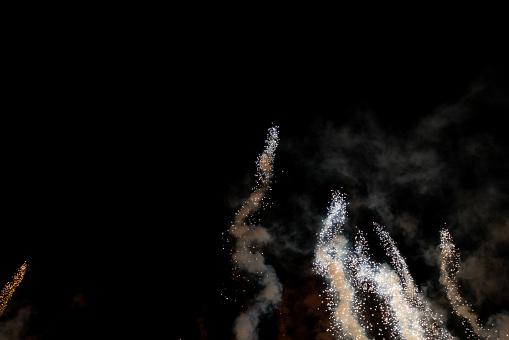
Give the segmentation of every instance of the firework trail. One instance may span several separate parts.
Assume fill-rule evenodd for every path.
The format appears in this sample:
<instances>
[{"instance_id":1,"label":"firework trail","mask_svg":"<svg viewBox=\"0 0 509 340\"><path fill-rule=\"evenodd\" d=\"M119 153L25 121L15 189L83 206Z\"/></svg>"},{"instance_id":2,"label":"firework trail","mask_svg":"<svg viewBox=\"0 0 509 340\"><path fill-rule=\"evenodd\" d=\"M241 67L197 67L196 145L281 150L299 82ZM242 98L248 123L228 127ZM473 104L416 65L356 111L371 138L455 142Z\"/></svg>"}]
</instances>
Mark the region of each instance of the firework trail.
<instances>
[{"instance_id":1,"label":"firework trail","mask_svg":"<svg viewBox=\"0 0 509 340\"><path fill-rule=\"evenodd\" d=\"M352 262L351 270L354 274L353 279L358 282L357 286L360 294L364 296L368 295L377 303L369 311L365 309L359 309L360 314L359 317L364 320L366 330L370 332L372 336L384 337L388 330L393 338L399 336L405 339L426 339L425 330L422 323L422 312L411 299L407 298L406 290L401 282L404 279L400 272L394 270L387 264L378 264L369 258L367 242L361 231L356 237L355 256L357 259ZM412 277L408 274L407 280L413 283ZM401 264L406 267L404 260ZM436 335L430 339L437 339Z\"/></svg>"},{"instance_id":2,"label":"firework trail","mask_svg":"<svg viewBox=\"0 0 509 340\"><path fill-rule=\"evenodd\" d=\"M442 339L451 340L455 338L443 327L444 323L432 309L424 295L420 292L396 243L380 224L374 223L374 228L391 263L380 264L371 259L368 244L362 231L358 230L353 247L344 232L347 213L345 196L337 191L333 193L327 216L322 225L315 250L314 269L326 282L325 292L331 323L330 331L336 338L362 340L381 338L385 339L434 340ZM235 249L231 256L237 268L257 278L261 291L255 296L251 305L236 318L234 329L237 340L253 340L258 338L257 331L261 316L273 310L281 300L282 287L272 266L265 264L264 254L257 249L272 238L265 228L254 225L255 214L266 205L264 199L272 181L275 152L278 144L278 127L273 127L269 130L264 151L257 159L256 183L250 196L236 214L229 232L235 239ZM493 338L508 337L506 323L507 315L500 313L489 318L499 326L490 331L483 328L474 312L460 297L456 275L459 267L459 256L448 231L444 229L440 232L441 240L441 270L440 281L446 288L448 297L456 313L467 321L462 323L467 329L467 337Z\"/></svg>"},{"instance_id":3,"label":"firework trail","mask_svg":"<svg viewBox=\"0 0 509 340\"><path fill-rule=\"evenodd\" d=\"M459 292L459 288L456 275L459 269L459 254L453 243L452 237L447 229L442 229L440 232L441 263L440 278L440 282L445 286L448 298L455 312L461 317L465 318L470 324L473 330L469 330L467 326L466 327L468 331L472 331L480 337L485 338L489 337L486 331L479 322L477 315L472 310L466 302L463 302Z\"/></svg>"},{"instance_id":4,"label":"firework trail","mask_svg":"<svg viewBox=\"0 0 509 340\"><path fill-rule=\"evenodd\" d=\"M319 234L315 255L315 269L326 281L328 285L325 291L328 297L328 308L331 314L333 333L340 338L365 339L376 337L386 337L408 339L452 339L452 336L438 325L440 321L419 292L409 271L405 260L401 255L394 241L380 225L375 224L375 229L391 261L392 267L388 264L379 264L371 259L368 252L369 248L366 239L361 231L355 236L355 247L350 247L342 229L346 216L346 203L343 194L335 192L328 210L328 215Z\"/></svg>"},{"instance_id":5,"label":"firework trail","mask_svg":"<svg viewBox=\"0 0 509 340\"><path fill-rule=\"evenodd\" d=\"M18 272L14 275L13 280L7 283L3 289L0 294L0 316L2 315L6 307L8 302L10 299L16 288L22 281L28 265L25 261L18 270Z\"/></svg>"},{"instance_id":6,"label":"firework trail","mask_svg":"<svg viewBox=\"0 0 509 340\"><path fill-rule=\"evenodd\" d=\"M332 315L333 323L333 332L342 338L345 336L355 339L368 339L363 328L359 323L356 311L356 307L360 305L355 296L355 289L351 281L346 265L349 253L348 248L348 241L342 234L341 226L345 223L346 213L346 202L343 196L340 192L335 192L328 210L328 216L324 221L322 230L320 232L315 254L315 268L318 273L327 280L328 286L326 293L329 297L328 308Z\"/></svg>"},{"instance_id":7,"label":"firework trail","mask_svg":"<svg viewBox=\"0 0 509 340\"><path fill-rule=\"evenodd\" d=\"M264 152L257 158L256 184L250 196L235 215L234 223L229 229L230 234L234 236L236 241L236 248L232 256L233 260L238 268L258 277L262 290L255 296L253 304L244 312L239 315L235 322L234 329L237 339L242 340L248 340L257 339L257 330L260 316L266 313L276 306L281 300L282 287L272 266L265 264L263 253L255 250L257 245L268 242L271 237L265 228L252 225L250 219L263 205L263 201L272 181L275 152L278 145L278 126L269 129Z\"/></svg>"},{"instance_id":8,"label":"firework trail","mask_svg":"<svg viewBox=\"0 0 509 340\"><path fill-rule=\"evenodd\" d=\"M381 293L379 285L375 279L376 275L379 270L376 263L371 260L368 252L369 248L363 232L359 230L355 238L355 244L354 253L350 257L351 261L349 267L358 294L361 298L357 300L357 314L363 325L369 338L385 338L388 329L393 336L398 333L395 327L397 322L395 314L390 308L389 302Z\"/></svg>"},{"instance_id":9,"label":"firework trail","mask_svg":"<svg viewBox=\"0 0 509 340\"><path fill-rule=\"evenodd\" d=\"M353 251L349 249L347 239L342 234L341 226L345 223L346 209L346 203L341 193L335 192L321 231L315 255L315 264L317 272L325 278L328 283L327 294L330 298L328 306L333 318L333 330L339 338L368 339L366 331L379 335L383 332L378 322L374 321L376 309L379 315L392 330L392 334L396 333L407 339L424 339L424 331L419 323L420 315L419 310L413 307L406 298L401 285L399 275L387 265L378 265L370 259L367 250L367 243L361 232L356 238L356 243ZM378 304L375 308L369 307L371 317L367 316L368 311L358 296L374 296Z\"/></svg>"},{"instance_id":10,"label":"firework trail","mask_svg":"<svg viewBox=\"0 0 509 340\"><path fill-rule=\"evenodd\" d=\"M418 304L418 290L409 271L408 267L405 260L401 255L398 249L394 240L392 239L387 231L385 231L381 225L377 223L373 223L375 229L383 245L387 255L391 259L391 263L393 267L396 271L401 279L401 284L403 288L405 295L408 299L415 300Z\"/></svg>"},{"instance_id":11,"label":"firework trail","mask_svg":"<svg viewBox=\"0 0 509 340\"><path fill-rule=\"evenodd\" d=\"M395 242L387 231L378 223L373 223L374 228L380 239L383 245L387 255L391 260L392 265L399 277L402 289L405 299L411 306L419 311L419 320L425 331L428 339L452 339L452 336L443 328L438 325L444 323L431 308L423 296L419 293L417 285L414 282L404 258L400 253Z\"/></svg>"},{"instance_id":12,"label":"firework trail","mask_svg":"<svg viewBox=\"0 0 509 340\"><path fill-rule=\"evenodd\" d=\"M397 322L394 326L404 339L425 339L424 329L420 323L421 315L420 311L411 304L405 297L404 290L400 284L400 278L395 271L386 264L382 264L375 274L374 280L376 281L379 294L385 296L391 309L394 311L395 318Z\"/></svg>"}]
</instances>

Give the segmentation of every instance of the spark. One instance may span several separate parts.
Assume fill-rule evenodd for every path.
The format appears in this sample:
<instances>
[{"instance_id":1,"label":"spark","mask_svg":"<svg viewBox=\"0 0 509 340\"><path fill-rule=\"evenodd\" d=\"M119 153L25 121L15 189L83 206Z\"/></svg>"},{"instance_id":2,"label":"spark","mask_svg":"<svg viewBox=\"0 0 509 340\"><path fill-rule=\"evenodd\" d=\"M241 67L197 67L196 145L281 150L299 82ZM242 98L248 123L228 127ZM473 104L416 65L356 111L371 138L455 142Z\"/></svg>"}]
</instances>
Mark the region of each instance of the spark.
<instances>
[{"instance_id":1,"label":"spark","mask_svg":"<svg viewBox=\"0 0 509 340\"><path fill-rule=\"evenodd\" d=\"M451 335L438 325L442 322L431 309L415 284L405 260L401 255L393 239L380 225L375 224L375 229L391 261L391 265L377 263L370 257L368 242L360 229L355 237L354 247L350 246L343 227L345 223L347 214L345 196L339 192L334 192L331 203L328 208L328 214L319 233L314 262L315 271L323 277L327 283L327 287L324 291L328 297L327 306L331 315L332 333L339 338L364 339L387 336L406 339L452 339Z\"/></svg>"},{"instance_id":2,"label":"spark","mask_svg":"<svg viewBox=\"0 0 509 340\"><path fill-rule=\"evenodd\" d=\"M19 285L23 279L28 265L25 261L19 268L17 273L13 276L13 280L7 283L4 287L0 294L0 315L2 315L6 307L8 302L12 296L15 290Z\"/></svg>"},{"instance_id":3,"label":"spark","mask_svg":"<svg viewBox=\"0 0 509 340\"><path fill-rule=\"evenodd\" d=\"M328 308L332 315L333 333L337 333L340 338L349 337L357 340L364 339L368 339L363 328L360 324L356 315L355 308L361 303L356 300L355 291L346 266L347 258L349 254L348 247L348 241L342 234L342 226L345 222L346 214L346 202L343 196L340 192L335 192L328 210L328 215L323 223L323 227L319 235L319 239L315 254L315 270L326 279L328 286L325 292L329 296Z\"/></svg>"},{"instance_id":4,"label":"spark","mask_svg":"<svg viewBox=\"0 0 509 340\"><path fill-rule=\"evenodd\" d=\"M413 279L407 266L405 258L401 254L395 242L387 231L379 223L373 223L374 228L380 239L383 245L387 255L391 260L391 264L398 275L405 299L413 308L419 311L419 320L425 331L429 339L453 339L447 330L438 325L443 324L437 313L433 312L431 308L423 296L419 292L418 288Z\"/></svg>"},{"instance_id":5,"label":"spark","mask_svg":"<svg viewBox=\"0 0 509 340\"><path fill-rule=\"evenodd\" d=\"M256 277L262 289L255 297L254 304L248 307L246 311L240 314L235 321L235 332L237 339L246 340L256 339L259 320L261 315L266 313L276 306L281 300L281 285L272 266L265 264L264 254L256 249L258 245L268 242L271 238L266 228L252 224L254 213L267 206L264 200L272 182L275 153L279 141L277 125L269 129L264 152L258 156L256 164L256 184L250 196L237 212L233 223L228 232L236 238L235 250L232 257L236 267Z\"/></svg>"},{"instance_id":6,"label":"spark","mask_svg":"<svg viewBox=\"0 0 509 340\"><path fill-rule=\"evenodd\" d=\"M390 307L394 312L396 320L396 327L403 338L408 339L425 339L424 329L422 327L420 323L421 315L420 311L412 305L405 295L400 282L399 275L386 264L379 266L379 270L376 271L374 279L377 284L379 293L387 298Z\"/></svg>"},{"instance_id":7,"label":"spark","mask_svg":"<svg viewBox=\"0 0 509 340\"><path fill-rule=\"evenodd\" d=\"M459 293L459 287L456 275L459 269L459 261L460 255L456 249L451 235L447 229L441 229L440 234L441 261L440 282L446 287L447 296L453 308L457 315L466 319L472 327L472 331L467 327L467 332L473 332L482 338L486 339L490 337L480 323L477 316L466 301L463 301Z\"/></svg>"},{"instance_id":8,"label":"spark","mask_svg":"<svg viewBox=\"0 0 509 340\"><path fill-rule=\"evenodd\" d=\"M361 340L374 339L448 340L455 339L445 327L441 316L434 312L426 296L420 291L411 274L405 258L401 254L394 239L379 223L372 223L389 260L387 264L373 261L369 252L369 246L364 233L358 229L353 246L350 241L352 236L345 233L344 226L347 220L347 202L344 194L336 190L327 209L327 215L317 236L313 269L326 281L325 298L331 326L327 331L337 338ZM272 184L275 153L279 141L278 126L269 129L264 150L258 157L256 163L256 181L251 194L235 215L234 221L228 231L234 242L234 249L231 255L237 272L233 274L234 278L244 277L247 282L257 283L261 288L252 301L236 319L234 331L238 340L257 340L257 331L261 316L272 311L281 300L282 287L273 267L265 263L263 245L272 239L267 229L255 223L255 214L270 205L266 202L266 195ZM509 337L504 328L484 329L472 308L459 295L457 275L459 267L459 254L448 231L444 229L440 231L441 264L440 282L446 287L447 295L455 313L462 318L468 337L492 338ZM491 320L500 325L505 318L498 314Z\"/></svg>"}]
</instances>

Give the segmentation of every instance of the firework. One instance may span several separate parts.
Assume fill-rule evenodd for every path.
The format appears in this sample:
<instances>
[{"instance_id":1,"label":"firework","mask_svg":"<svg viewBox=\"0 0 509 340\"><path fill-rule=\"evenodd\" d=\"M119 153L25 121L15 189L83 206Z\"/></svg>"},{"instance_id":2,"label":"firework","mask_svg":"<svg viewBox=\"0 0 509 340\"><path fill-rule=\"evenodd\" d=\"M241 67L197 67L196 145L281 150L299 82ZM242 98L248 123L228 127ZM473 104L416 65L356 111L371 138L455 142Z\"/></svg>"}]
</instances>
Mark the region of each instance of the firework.
<instances>
[{"instance_id":1,"label":"firework","mask_svg":"<svg viewBox=\"0 0 509 340\"><path fill-rule=\"evenodd\" d=\"M472 328L471 330L467 325L467 332L472 332L483 338L487 338L489 337L486 331L479 322L478 318L466 301L463 301L459 293L459 288L456 275L459 269L459 260L460 256L453 242L451 235L447 229L441 229L440 234L441 261L440 282L446 287L447 296L455 312L461 317L465 318L469 323Z\"/></svg>"},{"instance_id":2,"label":"firework","mask_svg":"<svg viewBox=\"0 0 509 340\"><path fill-rule=\"evenodd\" d=\"M384 338L423 339L452 339L451 335L439 326L441 322L433 312L415 284L405 260L401 255L393 239L380 225L375 223L375 229L393 265L376 263L369 255L369 245L360 229L355 237L355 247L350 247L347 238L342 229L346 219L346 201L341 193L335 192L328 210L328 215L319 234L315 257L315 269L327 282L326 293L328 297L328 308L331 314L332 332L339 338L366 339L376 337Z\"/></svg>"},{"instance_id":3,"label":"firework","mask_svg":"<svg viewBox=\"0 0 509 340\"><path fill-rule=\"evenodd\" d=\"M22 281L28 265L25 261L18 270L18 272L13 276L13 280L7 283L3 289L0 294L0 315L2 315L6 307L8 302L12 296L16 288Z\"/></svg>"},{"instance_id":4,"label":"firework","mask_svg":"<svg viewBox=\"0 0 509 340\"><path fill-rule=\"evenodd\" d=\"M426 333L428 339L452 339L452 336L443 328L438 326L444 322L439 318L438 314L434 313L424 297L420 294L417 286L414 282L407 265L405 258L401 255L396 243L384 227L377 223L373 223L374 228L380 239L383 245L387 255L391 260L391 264L398 275L404 297L411 307L417 310L419 315L419 321Z\"/></svg>"},{"instance_id":5,"label":"firework","mask_svg":"<svg viewBox=\"0 0 509 340\"><path fill-rule=\"evenodd\" d=\"M363 328L359 322L357 316L357 309L360 304L355 295L355 290L348 270L346 266L349 254L347 239L342 234L342 225L344 224L346 215L346 202L343 196L340 192L335 192L328 210L328 215L323 224L315 254L315 270L326 279L328 286L326 293L329 298L328 308L332 316L333 333L337 334L341 338L346 337L350 337L354 339L368 339Z\"/></svg>"},{"instance_id":6,"label":"firework","mask_svg":"<svg viewBox=\"0 0 509 340\"><path fill-rule=\"evenodd\" d=\"M267 230L260 226L255 226L250 222L255 213L265 206L264 200L273 178L273 166L275 154L279 139L278 134L278 126L269 129L264 151L257 159L256 183L252 193L236 214L234 221L228 232L235 237L236 247L232 257L236 267L256 277L262 289L255 297L253 305L249 306L247 310L239 315L235 322L235 332L237 339L248 340L257 338L257 328L260 316L268 311L279 303L281 299L281 286L273 267L267 265L262 252L256 250L258 245L268 242L271 237Z\"/></svg>"},{"instance_id":7,"label":"firework","mask_svg":"<svg viewBox=\"0 0 509 340\"><path fill-rule=\"evenodd\" d=\"M344 195L337 190L333 195L317 238L313 264L315 272L322 276L327 285L324 291L331 326L328 330L337 338L361 340L374 339L450 340L454 338L445 327L441 317L431 309L430 304L413 279L406 261L389 233L379 223L372 223L389 260L387 264L374 261L369 253L369 247L364 233L358 229L353 245L352 236L345 233L344 226L347 219L347 203ZM272 239L267 229L254 224L256 213L267 206L266 195L272 182L275 153L279 140L277 126L269 129L264 151L258 157L256 163L256 183L250 196L237 212L233 223L228 231L234 241L235 246L231 255L239 277L244 273L245 278L259 284L261 289L254 297L251 304L236 318L234 330L237 340L257 340L257 329L261 316L273 310L281 300L282 287L273 268L265 262L261 246ZM492 338L509 337L504 326L506 314L495 314L489 320L499 325L491 330L484 329L470 306L460 298L456 275L459 268L459 256L448 230L440 231L441 241L441 268L440 282L446 287L447 295L456 314L462 318L468 337Z\"/></svg>"},{"instance_id":8,"label":"firework","mask_svg":"<svg viewBox=\"0 0 509 340\"><path fill-rule=\"evenodd\" d=\"M405 293L408 289L403 286L401 271L393 270L388 264L380 264L370 259L368 252L368 245L361 231L356 237L356 246L355 253L358 259L356 262L359 269L355 272L356 280L361 283L357 285L360 290L360 294L367 296L376 302L374 306L369 310L364 310L361 316L365 321L366 329L370 331L371 335L383 337L385 334L390 333L392 338L398 336L407 339L426 339L425 331L421 322L422 316L422 312ZM414 281L409 274L408 274L407 280ZM407 267L403 260L400 267Z\"/></svg>"}]
</instances>

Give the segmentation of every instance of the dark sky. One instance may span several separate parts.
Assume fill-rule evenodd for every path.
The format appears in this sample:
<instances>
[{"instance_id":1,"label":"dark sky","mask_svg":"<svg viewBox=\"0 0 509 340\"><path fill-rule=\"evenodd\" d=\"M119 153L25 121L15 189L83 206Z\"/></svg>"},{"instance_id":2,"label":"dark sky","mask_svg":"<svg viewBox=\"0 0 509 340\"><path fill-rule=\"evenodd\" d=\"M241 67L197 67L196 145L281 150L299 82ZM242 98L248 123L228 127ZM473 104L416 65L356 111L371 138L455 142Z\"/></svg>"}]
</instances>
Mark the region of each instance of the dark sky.
<instances>
[{"instance_id":1,"label":"dark sky","mask_svg":"<svg viewBox=\"0 0 509 340\"><path fill-rule=\"evenodd\" d=\"M232 278L228 237L223 235L254 183L255 159L262 151L268 127L279 124L281 141L274 161L276 181L269 196L273 208L261 213L261 223L274 237L266 246L267 262L274 266L284 288L281 308L260 322L260 339L277 339L284 329L295 338L313 338L326 329L326 312L310 313L324 284L310 269L316 237L333 189L342 189L351 199L350 222L369 231L372 220L386 225L400 245L416 281L441 300L436 268L427 258L439 241L438 231L446 221L467 265L489 265L484 274L506 263L509 178L507 120L509 110L507 66L497 44L463 30L450 32L435 42L421 30L408 39L390 30L362 29L360 24L334 34L286 27L260 32L254 26L241 32L220 23L213 29L198 28L188 35L173 34L165 48L159 35L132 36L128 39L105 38L87 41L87 31L50 39L31 31L25 53L13 54L9 115L4 142L4 170L1 284L8 281L25 259L29 264L27 273L0 320L0 334L15 339L91 339L98 334L156 336L173 339L231 339L234 319L257 291L256 285ZM480 293L481 283L473 271L464 273L467 296L484 319L508 306L509 298L499 284L509 283L507 270L501 271L499 280L488 280L489 290ZM500 241L493 249L487 242L498 235ZM451 317L451 327L457 330L459 321Z\"/></svg>"}]
</instances>

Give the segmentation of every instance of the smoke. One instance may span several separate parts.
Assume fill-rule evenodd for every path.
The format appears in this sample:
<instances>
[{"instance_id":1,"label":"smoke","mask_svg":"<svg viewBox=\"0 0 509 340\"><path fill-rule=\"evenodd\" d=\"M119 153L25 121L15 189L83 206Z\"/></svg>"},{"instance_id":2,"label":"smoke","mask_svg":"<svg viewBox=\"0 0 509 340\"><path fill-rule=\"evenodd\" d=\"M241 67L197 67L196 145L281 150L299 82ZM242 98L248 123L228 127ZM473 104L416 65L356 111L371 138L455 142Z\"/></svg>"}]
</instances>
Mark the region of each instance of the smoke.
<instances>
[{"instance_id":1,"label":"smoke","mask_svg":"<svg viewBox=\"0 0 509 340\"><path fill-rule=\"evenodd\" d=\"M422 338L451 338L460 332L456 328L447 330L444 326L458 319L447 319L452 309L445 289L440 286L440 267L439 230L446 224L464 253L458 258L460 270L455 272L456 279L470 291L466 299L475 305L455 308L470 320L477 318L486 326L485 334L503 334L507 313L502 308L509 300L505 290L509 283L509 264L505 251L509 242L509 150L497 134L496 122L480 119L479 111L489 94L489 88L475 85L470 92L456 102L444 105L423 118L403 121L397 128L385 123L383 117L367 112L356 111L340 125L319 119L313 123L307 136L282 141L281 150L288 163L279 182L290 194L279 201L281 214L275 212L270 235L266 229L254 224L253 214L262 206L267 189L261 180L237 214L230 233L237 238L234 258L239 268L256 276L262 287L260 294L236 321L237 337L247 334L244 339L255 338L261 315L275 307L264 294L281 301L281 286L273 268L265 263L263 245L271 241L270 258L278 263L278 273L285 285L292 280L311 280L309 272L294 273L294 258L304 264L313 253L318 270L334 293L326 300L335 307L330 313L336 332L358 338L389 334L391 329L401 336L412 334ZM361 258L349 241L340 231L344 227L346 236L356 229L365 228L374 221L380 222L387 231L375 228L392 266L370 264L353 270L349 265L376 262ZM377 302L387 310L388 329L375 330L365 328L369 321L358 317L368 309L358 300L360 283L369 290L361 294L366 300L377 295ZM281 338L303 333L320 339L322 331L300 331L291 308L299 304L285 300L285 294L278 319ZM349 196L349 216L329 209L329 216L321 224L325 193L338 187ZM270 157L259 156L258 171L272 170ZM317 298L314 292L303 291L292 296ZM269 282L279 282L272 287L273 294L263 293L270 284L263 279L264 274ZM324 242L330 231L335 236ZM309 313L309 320L317 315Z\"/></svg>"},{"instance_id":2,"label":"smoke","mask_svg":"<svg viewBox=\"0 0 509 340\"><path fill-rule=\"evenodd\" d=\"M421 324L422 315L420 310L413 305L409 299L405 296L404 291L400 285L400 277L387 264L383 264L374 276L374 280L377 284L379 288L379 293L388 297L388 305L394 312L395 319L397 322L397 329L399 329L403 338L408 339L425 339L424 329Z\"/></svg>"},{"instance_id":3,"label":"smoke","mask_svg":"<svg viewBox=\"0 0 509 340\"><path fill-rule=\"evenodd\" d=\"M402 325L401 329L405 331L410 330L412 338L416 336L415 333L420 334L425 331L428 338L438 339L436 338L450 339L451 337L448 331L440 326L444 322L438 316L439 314L434 311L425 295L421 294L409 270L407 263L397 247L395 242L390 235L382 226L377 223L373 223L376 231L385 249L387 255L391 260L391 264L395 272L388 271L388 266L382 266L383 272L382 279L385 275L385 280L393 281L398 277L401 285L401 291L393 290L399 305L401 305L411 312L405 311L402 315L416 314L410 324ZM416 325L423 325L422 330L415 330ZM384 286L384 280L377 280L380 286ZM395 282L392 282L388 287L395 287ZM424 338L424 335L417 335ZM398 313L398 308L395 312ZM402 293L401 297L399 293Z\"/></svg>"},{"instance_id":4,"label":"smoke","mask_svg":"<svg viewBox=\"0 0 509 340\"><path fill-rule=\"evenodd\" d=\"M486 339L493 336L496 340L501 336L509 336L509 327L507 327L507 321L509 321L509 315L498 313L489 317L486 328L482 326L477 315L468 304L460 295L457 274L460 267L459 260L460 257L448 230L444 229L441 232L441 270L440 281L445 287L447 292L447 296L453 307L453 310L461 317L465 318L471 326L473 332L482 338Z\"/></svg>"},{"instance_id":5,"label":"smoke","mask_svg":"<svg viewBox=\"0 0 509 340\"><path fill-rule=\"evenodd\" d=\"M493 339L497 339L505 337L506 339L509 335L509 315L506 310L506 313L498 313L493 315L488 318L487 325L491 328L487 332L489 337Z\"/></svg>"},{"instance_id":6,"label":"smoke","mask_svg":"<svg viewBox=\"0 0 509 340\"><path fill-rule=\"evenodd\" d=\"M349 254L348 247L348 241L342 234L341 228L345 221L346 215L346 203L342 195L337 191L333 196L331 205L328 210L329 213L323 224L323 227L320 233L315 255L315 267L317 272L327 280L328 286L326 293L329 295L330 301L328 305L333 319L334 332L341 334L346 334L355 339L368 339L363 328L359 323L355 311L355 291L345 265Z\"/></svg>"},{"instance_id":7,"label":"smoke","mask_svg":"<svg viewBox=\"0 0 509 340\"><path fill-rule=\"evenodd\" d=\"M279 139L277 127L271 127L269 131L264 152L257 158L257 183L248 199L236 214L234 222L228 231L234 236L236 241L236 247L232 257L237 267L256 277L262 289L255 297L253 304L237 317L234 326L234 331L238 340L252 340L258 338L257 331L261 316L267 313L280 303L282 287L273 267L265 263L263 253L256 248L271 240L271 236L265 228L253 225L254 214L264 207L264 199L267 191L269 190L273 175L273 166L275 154Z\"/></svg>"},{"instance_id":8,"label":"smoke","mask_svg":"<svg viewBox=\"0 0 509 340\"><path fill-rule=\"evenodd\" d=\"M0 340L18 340L24 339L26 329L26 325L32 313L32 309L30 306L26 306L19 309L15 317L2 322L0 325Z\"/></svg>"},{"instance_id":9,"label":"smoke","mask_svg":"<svg viewBox=\"0 0 509 340\"><path fill-rule=\"evenodd\" d=\"M381 222L396 239L404 239L403 248L414 249L409 256L412 261L420 261L436 268L440 267L435 257L438 231L445 224L455 234L463 252L462 269L458 274L459 278L469 282L475 296L475 303L509 303L509 296L502 293L509 283L509 262L502 252L508 245L507 235L509 216L509 182L507 176L509 172L509 151L496 125L503 122L489 121L495 117L483 117L482 109L491 96L490 87L473 86L471 91L456 102L444 105L423 118L404 122L398 128L384 123L384 117L358 110L338 126L327 120L317 120L312 129L317 133L299 141L295 140L282 148L297 158L314 186L340 188L348 194L350 206L349 225L362 227L373 221ZM498 272L497 276L484 275L483 270ZM317 208L311 207L310 212L316 214ZM316 151L302 152L315 147Z\"/></svg>"},{"instance_id":10,"label":"smoke","mask_svg":"<svg viewBox=\"0 0 509 340\"><path fill-rule=\"evenodd\" d=\"M363 233L359 231L356 237L355 247L350 247L346 237L343 233L343 228L346 218L346 203L341 193L335 192L329 210L329 214L323 223L315 253L315 269L328 282L328 287L325 291L329 298L328 306L333 319L333 331L340 338L365 339L398 334L404 339L450 339L451 335L438 325L438 320L423 296L419 293L405 261L398 250L394 241L380 225L375 224L376 230L391 261L392 267L387 264L379 264L370 258L368 243Z\"/></svg>"}]
</instances>

